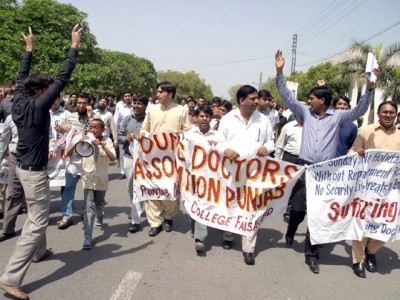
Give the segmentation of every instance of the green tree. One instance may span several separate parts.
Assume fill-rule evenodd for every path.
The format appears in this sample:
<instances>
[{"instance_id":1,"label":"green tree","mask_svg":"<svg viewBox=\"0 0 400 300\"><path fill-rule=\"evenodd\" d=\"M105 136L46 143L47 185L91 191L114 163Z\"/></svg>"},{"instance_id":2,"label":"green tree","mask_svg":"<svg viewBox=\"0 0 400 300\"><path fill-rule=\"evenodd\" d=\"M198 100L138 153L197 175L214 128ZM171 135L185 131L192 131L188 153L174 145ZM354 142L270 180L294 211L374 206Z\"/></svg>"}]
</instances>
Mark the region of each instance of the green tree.
<instances>
[{"instance_id":1,"label":"green tree","mask_svg":"<svg viewBox=\"0 0 400 300\"><path fill-rule=\"evenodd\" d=\"M396 43L383 50L383 44L380 44L375 47L369 44L355 42L351 48L351 52L353 53L353 57L345 62L344 63L344 67L342 75L362 82L366 82L365 70L368 54L370 52L374 54L378 62L380 74L376 86L380 88L384 91L384 98L388 98L390 97L395 101L399 101L400 81L400 70L395 64L395 59L400 55L400 43ZM372 124L373 120L375 103L374 102L374 94L372 97L370 113L368 117L368 124Z\"/></svg>"},{"instance_id":2,"label":"green tree","mask_svg":"<svg viewBox=\"0 0 400 300\"><path fill-rule=\"evenodd\" d=\"M157 74L152 63L147 59L136 57L135 55L121 52L98 49L96 52L96 61L84 64L78 64L74 73L67 91L84 91L90 93L94 93L103 94L109 92L119 95L126 91L131 91L140 94L148 94L150 88L156 85Z\"/></svg>"},{"instance_id":3,"label":"green tree","mask_svg":"<svg viewBox=\"0 0 400 300\"><path fill-rule=\"evenodd\" d=\"M62 63L70 46L70 34L74 25L78 23L84 28L79 57L79 63L86 63L92 61L95 57L95 52L96 40L94 35L90 33L89 26L85 20L87 15L69 4L61 4L54 0L26 0L21 3L18 1L4 0L0 0L0 33L1 31L0 43L0 82L9 82L15 79L18 67L24 48L21 32L27 33L28 26L31 26L36 39L32 69L32 72L41 72L54 76L57 74Z\"/></svg>"},{"instance_id":4,"label":"green tree","mask_svg":"<svg viewBox=\"0 0 400 300\"><path fill-rule=\"evenodd\" d=\"M198 74L193 71L184 73L175 71L168 70L170 71L160 72L158 74L158 82L169 81L177 85L177 90L175 98L175 101L179 103L182 98L185 98L190 95L194 97L195 99L199 97L205 97L208 102L213 98L212 90L210 85L206 84L205 80L200 78Z\"/></svg>"}]
</instances>

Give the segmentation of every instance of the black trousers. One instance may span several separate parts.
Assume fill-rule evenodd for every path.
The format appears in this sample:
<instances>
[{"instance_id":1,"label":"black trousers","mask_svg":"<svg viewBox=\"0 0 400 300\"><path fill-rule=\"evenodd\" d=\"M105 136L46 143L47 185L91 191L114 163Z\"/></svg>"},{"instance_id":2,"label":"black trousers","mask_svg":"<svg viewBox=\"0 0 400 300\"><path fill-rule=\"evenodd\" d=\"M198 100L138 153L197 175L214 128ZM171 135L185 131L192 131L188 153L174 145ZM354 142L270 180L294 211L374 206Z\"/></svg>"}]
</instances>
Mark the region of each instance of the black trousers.
<instances>
[{"instance_id":1,"label":"black trousers","mask_svg":"<svg viewBox=\"0 0 400 300\"><path fill-rule=\"evenodd\" d=\"M296 233L298 227L303 221L305 217L307 209L306 204L306 188L305 175L303 174L301 178L297 182L293 189L291 196L291 204L290 219L287 230L287 235L292 236ZM310 239L310 235L308 227L307 229L305 244L305 257L312 257L319 258L319 245L312 245ZM308 162L298 158L296 164L301 165L312 164Z\"/></svg>"}]
</instances>

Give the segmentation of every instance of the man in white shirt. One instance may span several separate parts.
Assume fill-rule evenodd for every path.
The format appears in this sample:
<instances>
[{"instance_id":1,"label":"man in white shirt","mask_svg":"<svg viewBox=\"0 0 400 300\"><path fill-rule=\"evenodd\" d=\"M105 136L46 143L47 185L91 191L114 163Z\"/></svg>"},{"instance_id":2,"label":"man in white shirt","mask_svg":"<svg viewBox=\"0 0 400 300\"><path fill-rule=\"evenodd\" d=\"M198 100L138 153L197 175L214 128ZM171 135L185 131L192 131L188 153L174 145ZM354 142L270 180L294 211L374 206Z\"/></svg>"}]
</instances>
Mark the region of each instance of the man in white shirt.
<instances>
[{"instance_id":1,"label":"man in white shirt","mask_svg":"<svg viewBox=\"0 0 400 300\"><path fill-rule=\"evenodd\" d=\"M185 140L189 141L193 141L201 143L214 142L218 143L218 142L222 141L221 135L217 131L212 129L210 125L213 114L213 110L206 105L201 105L195 110L196 120L196 125L198 126L193 126L185 135ZM192 225L195 241L195 249L198 254L204 253L206 247L205 246L204 241L208 235L207 226L191 219Z\"/></svg>"},{"instance_id":2,"label":"man in white shirt","mask_svg":"<svg viewBox=\"0 0 400 300\"><path fill-rule=\"evenodd\" d=\"M219 152L223 152L228 158L235 161L240 158L249 157L256 155L263 157L274 151L274 134L270 122L266 116L256 110L258 105L259 97L255 88L248 85L241 86L237 93L237 100L239 108L233 110L221 119L218 131L222 134L223 142L216 145ZM249 265L255 265L254 251L256 242L256 235L253 237L242 236L242 249L245 263ZM224 237L223 248L229 251L233 246L234 234L229 232L225 232Z\"/></svg>"},{"instance_id":3,"label":"man in white shirt","mask_svg":"<svg viewBox=\"0 0 400 300\"><path fill-rule=\"evenodd\" d=\"M104 137L109 138L112 133L112 138L115 147L119 146L118 145L116 128L113 116L111 112L107 110L108 102L108 101L105 97L101 97L98 102L98 109L93 118L96 119L100 119L104 122L105 128L103 133Z\"/></svg>"},{"instance_id":4,"label":"man in white shirt","mask_svg":"<svg viewBox=\"0 0 400 300\"><path fill-rule=\"evenodd\" d=\"M118 103L117 102L116 109L114 115L114 121L116 130L118 133L119 127L124 117L128 116L131 114L133 105L132 106L133 97L133 93L131 92L124 92L122 97L122 101ZM123 161L124 151L121 144L120 146L119 144L119 155L120 171L121 175L120 178L121 180L126 178L125 173L125 171L123 167Z\"/></svg>"}]
</instances>

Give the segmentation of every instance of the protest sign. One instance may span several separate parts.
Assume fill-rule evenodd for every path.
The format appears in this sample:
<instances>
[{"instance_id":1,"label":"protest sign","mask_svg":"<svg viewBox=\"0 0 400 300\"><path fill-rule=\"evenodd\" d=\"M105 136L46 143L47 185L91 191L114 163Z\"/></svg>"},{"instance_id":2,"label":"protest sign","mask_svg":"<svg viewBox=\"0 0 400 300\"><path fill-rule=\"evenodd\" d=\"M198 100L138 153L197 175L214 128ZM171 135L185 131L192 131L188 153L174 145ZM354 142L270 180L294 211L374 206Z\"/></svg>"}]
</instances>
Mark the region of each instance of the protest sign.
<instances>
[{"instance_id":1,"label":"protest sign","mask_svg":"<svg viewBox=\"0 0 400 300\"><path fill-rule=\"evenodd\" d=\"M364 157L355 154L345 156L310 166L306 172L307 190L307 206L308 222L312 244L320 244L334 242L342 240L360 240L364 237L369 237L386 242L390 240L400 239L399 215L400 183L400 152L373 150L367 150Z\"/></svg>"}]
</instances>

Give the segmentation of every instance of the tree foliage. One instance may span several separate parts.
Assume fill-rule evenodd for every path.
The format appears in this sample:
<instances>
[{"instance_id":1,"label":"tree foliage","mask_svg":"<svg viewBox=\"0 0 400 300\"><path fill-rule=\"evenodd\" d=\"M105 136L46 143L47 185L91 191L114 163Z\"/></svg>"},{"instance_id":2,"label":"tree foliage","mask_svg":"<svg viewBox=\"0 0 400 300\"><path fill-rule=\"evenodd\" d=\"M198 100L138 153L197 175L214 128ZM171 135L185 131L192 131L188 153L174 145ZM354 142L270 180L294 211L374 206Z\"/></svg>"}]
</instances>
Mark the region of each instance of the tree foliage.
<instances>
[{"instance_id":1,"label":"tree foliage","mask_svg":"<svg viewBox=\"0 0 400 300\"><path fill-rule=\"evenodd\" d=\"M40 72L48 74L52 76L56 75L63 61L70 46L70 36L73 26L78 23L84 28L82 41L80 49L79 60L80 63L85 63L93 60L95 52L95 47L97 43L94 35L90 33L89 26L85 20L87 15L69 4L62 4L52 0L26 0L21 3L17 1L1 0L0 5L0 67L2 71L0 74L0 82L9 82L16 78L18 66L24 50L24 44L21 33L27 33L29 25L32 27L36 40L33 59L32 72Z\"/></svg>"},{"instance_id":2,"label":"tree foliage","mask_svg":"<svg viewBox=\"0 0 400 300\"><path fill-rule=\"evenodd\" d=\"M25 48L21 32L26 33L30 25L36 38L32 67L32 72L40 72L52 76L56 76L65 58L70 45L72 27L76 24L80 24L83 28L81 43L79 50L78 64L66 89L67 93L73 91L78 92L83 91L95 94L110 92L118 95L125 91L130 91L147 94L150 87L155 87L157 74L152 63L148 60L131 54L100 49L96 47L97 43L94 35L90 33L89 25L86 21L87 14L68 4L61 4L54 0L25 0L21 2L16 0L0 0L0 83L9 83L16 78L19 63Z\"/></svg>"},{"instance_id":3,"label":"tree foliage","mask_svg":"<svg viewBox=\"0 0 400 300\"><path fill-rule=\"evenodd\" d=\"M200 78L198 74L192 71L184 73L170 70L168 71L158 73L158 82L169 81L177 85L177 90L175 98L175 101L180 101L180 99L185 98L190 95L194 97L195 99L199 97L205 97L207 101L210 101L213 97L211 86L206 84L205 80Z\"/></svg>"}]
</instances>

